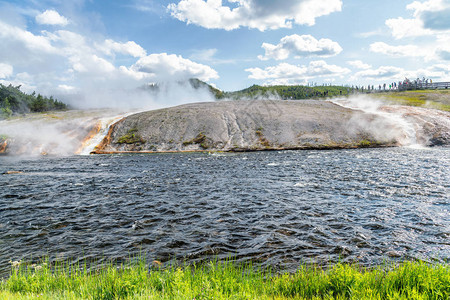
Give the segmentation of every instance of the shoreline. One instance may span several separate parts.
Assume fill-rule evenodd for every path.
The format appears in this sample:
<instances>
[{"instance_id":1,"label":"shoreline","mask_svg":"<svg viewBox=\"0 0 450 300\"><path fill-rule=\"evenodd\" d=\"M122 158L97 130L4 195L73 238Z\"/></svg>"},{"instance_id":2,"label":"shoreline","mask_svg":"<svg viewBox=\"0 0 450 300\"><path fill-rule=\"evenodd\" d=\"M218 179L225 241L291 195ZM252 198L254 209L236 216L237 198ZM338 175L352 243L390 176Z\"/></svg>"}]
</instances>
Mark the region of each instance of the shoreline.
<instances>
[{"instance_id":1,"label":"shoreline","mask_svg":"<svg viewBox=\"0 0 450 300\"><path fill-rule=\"evenodd\" d=\"M222 150L218 149L202 150L176 150L154 151L115 151L95 150L90 152L91 155L97 155L120 154L156 154L179 153L235 153L258 152L287 151L317 150L342 150L376 148L390 148L401 147L394 144L382 144L380 145L337 145L329 146L325 145L321 146L307 146L285 147L266 148L256 149L238 149Z\"/></svg>"},{"instance_id":2,"label":"shoreline","mask_svg":"<svg viewBox=\"0 0 450 300\"><path fill-rule=\"evenodd\" d=\"M95 268L83 263L73 266L63 262L52 265L46 261L33 265L26 266L20 262L12 262L10 278L0 281L0 299L57 298L84 299L247 299L378 299L448 299L450 295L450 265L443 263L432 264L421 261L404 261L400 263L387 263L370 268L365 268L356 264L339 263L323 268L313 265L300 265L294 273L282 272L274 272L269 268L259 267L250 263L244 264L237 264L232 261L212 261L197 265L171 265L165 268L160 261L154 261L150 264L139 258L127 264L116 265L112 263L107 263Z\"/></svg>"}]
</instances>

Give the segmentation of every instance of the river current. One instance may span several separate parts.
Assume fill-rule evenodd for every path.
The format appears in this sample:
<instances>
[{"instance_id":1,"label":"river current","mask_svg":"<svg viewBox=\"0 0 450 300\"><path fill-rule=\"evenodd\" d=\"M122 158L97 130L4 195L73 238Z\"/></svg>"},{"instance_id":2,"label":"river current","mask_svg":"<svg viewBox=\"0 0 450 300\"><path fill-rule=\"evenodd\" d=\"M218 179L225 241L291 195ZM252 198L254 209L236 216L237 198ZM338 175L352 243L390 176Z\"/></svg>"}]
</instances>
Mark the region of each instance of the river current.
<instances>
[{"instance_id":1,"label":"river current","mask_svg":"<svg viewBox=\"0 0 450 300\"><path fill-rule=\"evenodd\" d=\"M8 274L11 260L36 260L42 257L63 259L73 262L80 260L122 260L134 255L145 255L147 259L165 262L176 260L200 261L230 258L240 261L250 261L290 270L302 263L358 262L364 265L375 265L387 260L421 259L429 261L447 261L450 256L450 148L414 149L405 148L322 151L297 151L205 154L199 153L142 155L108 155L25 158L0 156L0 275ZM8 171L19 171L23 173L1 175Z\"/></svg>"}]
</instances>

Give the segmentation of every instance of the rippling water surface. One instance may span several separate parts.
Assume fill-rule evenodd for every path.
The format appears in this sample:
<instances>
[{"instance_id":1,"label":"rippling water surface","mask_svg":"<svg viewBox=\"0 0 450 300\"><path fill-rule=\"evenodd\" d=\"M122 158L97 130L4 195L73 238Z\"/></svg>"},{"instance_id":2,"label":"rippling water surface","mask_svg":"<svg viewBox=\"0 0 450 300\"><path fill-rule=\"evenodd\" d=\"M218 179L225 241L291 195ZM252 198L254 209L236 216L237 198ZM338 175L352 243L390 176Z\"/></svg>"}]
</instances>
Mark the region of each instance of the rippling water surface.
<instances>
[{"instance_id":1,"label":"rippling water surface","mask_svg":"<svg viewBox=\"0 0 450 300\"><path fill-rule=\"evenodd\" d=\"M46 256L74 261L78 259L123 259L139 253L161 261L176 259L200 260L232 257L240 261L250 260L291 270L301 262L325 263L338 260L374 264L390 259L405 259L448 260L450 255L450 202L449 198L450 176L450 148L423 149L393 148L326 151L298 151L227 154L180 154L49 157L32 159L0 157L0 173L13 170L24 173L0 175L0 274L9 271L8 261Z\"/></svg>"}]
</instances>

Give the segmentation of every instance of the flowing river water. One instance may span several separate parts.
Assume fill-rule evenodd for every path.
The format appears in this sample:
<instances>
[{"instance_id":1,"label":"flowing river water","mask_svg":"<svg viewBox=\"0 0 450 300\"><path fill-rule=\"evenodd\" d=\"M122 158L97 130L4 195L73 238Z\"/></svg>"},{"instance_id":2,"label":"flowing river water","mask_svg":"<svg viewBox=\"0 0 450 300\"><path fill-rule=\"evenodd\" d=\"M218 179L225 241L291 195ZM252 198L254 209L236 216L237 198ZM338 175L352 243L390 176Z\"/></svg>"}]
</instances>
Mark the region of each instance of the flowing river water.
<instances>
[{"instance_id":1,"label":"flowing river water","mask_svg":"<svg viewBox=\"0 0 450 300\"><path fill-rule=\"evenodd\" d=\"M44 257L63 259L73 263L79 260L122 260L139 253L151 260L166 262L176 260L200 261L230 258L240 261L251 261L293 271L300 263L326 264L337 260L372 265L393 259L418 259L444 261L450 258L450 148L437 147L428 149L399 148L322 151L297 151L214 154L198 153L137 155L107 155L29 158L3 156L0 160L0 277L7 275L11 261L23 259L34 260Z\"/></svg>"}]
</instances>

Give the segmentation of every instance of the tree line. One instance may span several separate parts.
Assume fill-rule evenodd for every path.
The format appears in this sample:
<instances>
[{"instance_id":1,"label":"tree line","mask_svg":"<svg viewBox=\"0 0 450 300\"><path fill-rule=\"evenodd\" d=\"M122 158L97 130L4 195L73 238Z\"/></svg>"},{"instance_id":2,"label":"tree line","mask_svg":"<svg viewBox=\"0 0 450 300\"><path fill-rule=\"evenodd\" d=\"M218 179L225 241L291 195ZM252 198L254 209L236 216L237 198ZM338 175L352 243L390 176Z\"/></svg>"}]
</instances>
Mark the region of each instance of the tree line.
<instances>
[{"instance_id":1,"label":"tree line","mask_svg":"<svg viewBox=\"0 0 450 300\"><path fill-rule=\"evenodd\" d=\"M269 98L280 98L284 100L295 99L325 98L344 95L348 95L351 91L349 88L342 86L332 86L328 85L320 86L309 86L297 85L293 86L287 85L265 86L253 85L250 87L239 91L215 93L217 99L221 99L225 98L236 99L252 99L268 97Z\"/></svg>"},{"instance_id":2,"label":"tree line","mask_svg":"<svg viewBox=\"0 0 450 300\"><path fill-rule=\"evenodd\" d=\"M0 117L9 117L17 114L21 114L33 112L42 112L56 110L62 110L67 109L67 105L53 98L53 96L47 97L35 93L27 94L21 91L20 86L14 86L10 85L6 86L0 83Z\"/></svg>"}]
</instances>

